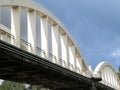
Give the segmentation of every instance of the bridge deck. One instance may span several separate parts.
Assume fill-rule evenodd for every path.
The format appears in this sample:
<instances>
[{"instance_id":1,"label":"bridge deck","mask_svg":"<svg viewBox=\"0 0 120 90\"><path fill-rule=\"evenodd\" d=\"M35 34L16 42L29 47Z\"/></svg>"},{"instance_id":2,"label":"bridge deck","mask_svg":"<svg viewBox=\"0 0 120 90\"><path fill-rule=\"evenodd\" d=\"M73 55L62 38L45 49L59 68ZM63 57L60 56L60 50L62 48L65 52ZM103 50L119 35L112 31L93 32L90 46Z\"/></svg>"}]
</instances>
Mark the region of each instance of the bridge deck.
<instances>
[{"instance_id":1,"label":"bridge deck","mask_svg":"<svg viewBox=\"0 0 120 90\"><path fill-rule=\"evenodd\" d=\"M100 83L95 83L89 78L88 78L76 73L64 68L49 61L39 57L30 53L20 49L14 46L4 42L0 40L0 78L2 79L19 82L24 83L32 84L37 85L41 85L45 87L58 89L59 90L65 90L69 89L70 90L75 89L86 90L90 90L91 86L92 88L92 83L94 83L97 90L115 90L111 88Z\"/></svg>"}]
</instances>

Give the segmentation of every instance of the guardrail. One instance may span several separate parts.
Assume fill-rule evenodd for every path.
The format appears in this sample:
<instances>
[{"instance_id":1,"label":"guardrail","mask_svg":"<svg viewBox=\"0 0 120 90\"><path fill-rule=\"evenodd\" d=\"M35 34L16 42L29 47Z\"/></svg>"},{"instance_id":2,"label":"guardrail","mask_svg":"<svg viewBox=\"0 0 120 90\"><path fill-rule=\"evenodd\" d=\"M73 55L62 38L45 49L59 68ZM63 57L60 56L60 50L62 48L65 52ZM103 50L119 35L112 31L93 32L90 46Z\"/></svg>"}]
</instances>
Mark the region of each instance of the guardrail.
<instances>
[{"instance_id":1,"label":"guardrail","mask_svg":"<svg viewBox=\"0 0 120 90\"><path fill-rule=\"evenodd\" d=\"M53 62L57 64L59 64L57 57L51 53L49 53L49 56L52 61Z\"/></svg>"},{"instance_id":2,"label":"guardrail","mask_svg":"<svg viewBox=\"0 0 120 90\"><path fill-rule=\"evenodd\" d=\"M69 61L68 65L69 69L74 71L75 69L73 65L73 63L72 65Z\"/></svg>"},{"instance_id":3,"label":"guardrail","mask_svg":"<svg viewBox=\"0 0 120 90\"><path fill-rule=\"evenodd\" d=\"M65 60L61 59L59 59L60 64L62 64L62 66L67 68L67 64Z\"/></svg>"},{"instance_id":4,"label":"guardrail","mask_svg":"<svg viewBox=\"0 0 120 90\"><path fill-rule=\"evenodd\" d=\"M79 67L76 67L76 72L79 73L81 72Z\"/></svg>"},{"instance_id":5,"label":"guardrail","mask_svg":"<svg viewBox=\"0 0 120 90\"><path fill-rule=\"evenodd\" d=\"M38 47L36 47L37 51L37 55L44 58L48 58L47 57L45 52L46 51Z\"/></svg>"},{"instance_id":6,"label":"guardrail","mask_svg":"<svg viewBox=\"0 0 120 90\"><path fill-rule=\"evenodd\" d=\"M32 47L32 45L28 42L22 39L20 40L21 42L21 49L28 51L31 51Z\"/></svg>"},{"instance_id":7,"label":"guardrail","mask_svg":"<svg viewBox=\"0 0 120 90\"><path fill-rule=\"evenodd\" d=\"M11 43L11 41L14 41L14 36L11 34L5 31L0 29L0 40L7 41L5 42Z\"/></svg>"},{"instance_id":8,"label":"guardrail","mask_svg":"<svg viewBox=\"0 0 120 90\"><path fill-rule=\"evenodd\" d=\"M62 66L66 68L70 68L69 69L74 71L76 69L76 72L79 73L80 73L80 69L78 68L79 67L75 68L74 67L71 63L67 63L65 60L58 58L54 55L51 53L49 53L49 59L51 59L53 63L55 63ZM0 29L0 40L7 41L5 42L11 43L11 41L14 41L15 37L11 34L5 31ZM22 48L23 50L31 52L32 48L32 45L28 42L22 39L20 41L21 46L21 50ZM43 58L47 58L47 53L45 52L46 51L38 47L36 47L36 54L39 56Z\"/></svg>"}]
</instances>

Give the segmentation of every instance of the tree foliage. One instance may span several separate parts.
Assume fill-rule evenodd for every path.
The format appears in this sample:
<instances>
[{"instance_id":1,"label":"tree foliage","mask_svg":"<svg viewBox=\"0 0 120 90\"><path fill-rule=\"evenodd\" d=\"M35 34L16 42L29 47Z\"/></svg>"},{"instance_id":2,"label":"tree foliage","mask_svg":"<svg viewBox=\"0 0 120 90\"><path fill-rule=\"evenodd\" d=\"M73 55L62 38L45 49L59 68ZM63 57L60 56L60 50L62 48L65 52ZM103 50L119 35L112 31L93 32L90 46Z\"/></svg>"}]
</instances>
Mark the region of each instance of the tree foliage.
<instances>
[{"instance_id":1,"label":"tree foliage","mask_svg":"<svg viewBox=\"0 0 120 90\"><path fill-rule=\"evenodd\" d=\"M38 86L32 85L30 85L27 89L24 84L14 82L8 81L4 81L0 86L0 90L47 90L45 89L41 89L41 86L40 86L36 85Z\"/></svg>"},{"instance_id":2,"label":"tree foliage","mask_svg":"<svg viewBox=\"0 0 120 90\"><path fill-rule=\"evenodd\" d=\"M6 81L4 81L0 86L0 90L25 90L25 86L22 84L14 82Z\"/></svg>"}]
</instances>

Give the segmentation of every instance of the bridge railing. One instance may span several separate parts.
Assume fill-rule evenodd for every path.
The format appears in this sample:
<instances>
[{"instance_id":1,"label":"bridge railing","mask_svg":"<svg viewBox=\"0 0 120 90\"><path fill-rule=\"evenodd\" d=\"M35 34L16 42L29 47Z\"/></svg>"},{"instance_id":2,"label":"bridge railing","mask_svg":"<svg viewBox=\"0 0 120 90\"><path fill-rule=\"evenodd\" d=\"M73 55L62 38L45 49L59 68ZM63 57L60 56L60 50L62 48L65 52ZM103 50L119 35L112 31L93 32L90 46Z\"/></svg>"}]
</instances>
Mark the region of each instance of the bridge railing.
<instances>
[{"instance_id":1,"label":"bridge railing","mask_svg":"<svg viewBox=\"0 0 120 90\"><path fill-rule=\"evenodd\" d=\"M32 49L32 45L28 42L22 39L21 40L21 49L28 51L31 51Z\"/></svg>"},{"instance_id":2,"label":"bridge railing","mask_svg":"<svg viewBox=\"0 0 120 90\"><path fill-rule=\"evenodd\" d=\"M51 53L49 53L49 59L54 63L59 64L57 57Z\"/></svg>"},{"instance_id":3,"label":"bridge railing","mask_svg":"<svg viewBox=\"0 0 120 90\"><path fill-rule=\"evenodd\" d=\"M77 73L81 73L81 72L80 68L76 66L76 71Z\"/></svg>"},{"instance_id":4,"label":"bridge railing","mask_svg":"<svg viewBox=\"0 0 120 90\"><path fill-rule=\"evenodd\" d=\"M5 31L0 29L0 40L7 41L5 42L11 43L11 40L14 41L14 36L11 34Z\"/></svg>"},{"instance_id":5,"label":"bridge railing","mask_svg":"<svg viewBox=\"0 0 120 90\"><path fill-rule=\"evenodd\" d=\"M69 61L68 66L69 69L74 71L75 69L73 65L73 63L72 65Z\"/></svg>"},{"instance_id":6,"label":"bridge railing","mask_svg":"<svg viewBox=\"0 0 120 90\"><path fill-rule=\"evenodd\" d=\"M66 61L60 58L59 59L60 65L66 68L67 68L67 64Z\"/></svg>"},{"instance_id":7,"label":"bridge railing","mask_svg":"<svg viewBox=\"0 0 120 90\"><path fill-rule=\"evenodd\" d=\"M42 49L38 47L36 47L36 51L37 55L43 58L47 58L45 51L45 50Z\"/></svg>"},{"instance_id":8,"label":"bridge railing","mask_svg":"<svg viewBox=\"0 0 120 90\"><path fill-rule=\"evenodd\" d=\"M49 60L54 63L62 66L66 68L68 67L67 64L68 63L64 60L60 58L58 58L54 55L51 53L49 53ZM47 52L46 54L45 50L41 49L40 47L36 47L37 50L36 51L37 55L43 58L47 58Z\"/></svg>"},{"instance_id":9,"label":"bridge railing","mask_svg":"<svg viewBox=\"0 0 120 90\"><path fill-rule=\"evenodd\" d=\"M50 58L52 62L64 67L74 71L75 69L73 65L69 63L67 64L68 63L64 60L60 58L58 58L54 55L51 53L49 53L49 60ZM15 41L15 37L11 34L5 31L0 29L0 40L7 41L5 42L11 43L11 41ZM32 45L28 42L22 39L20 39L20 48L26 51L27 51L31 52L32 50ZM36 47L36 54L41 57L43 58L47 58L47 54L46 54L45 50L42 49L38 47ZM80 70L77 66L76 71L78 73L80 73Z\"/></svg>"},{"instance_id":10,"label":"bridge railing","mask_svg":"<svg viewBox=\"0 0 120 90\"><path fill-rule=\"evenodd\" d=\"M64 60L60 58L58 58L54 55L51 53L49 53L49 61L51 59L52 62L59 65L69 69L73 71L77 71L75 72L80 73L80 69L78 67L74 67L73 64L69 63L68 63ZM11 41L15 41L15 37L11 34L5 31L0 29L0 40L7 41L5 42L11 43ZM32 45L28 42L22 39L20 39L20 48L26 51L32 52L30 51L32 51ZM38 47L36 47L36 54L39 56L43 58L47 58L47 53L45 52L46 51Z\"/></svg>"}]
</instances>

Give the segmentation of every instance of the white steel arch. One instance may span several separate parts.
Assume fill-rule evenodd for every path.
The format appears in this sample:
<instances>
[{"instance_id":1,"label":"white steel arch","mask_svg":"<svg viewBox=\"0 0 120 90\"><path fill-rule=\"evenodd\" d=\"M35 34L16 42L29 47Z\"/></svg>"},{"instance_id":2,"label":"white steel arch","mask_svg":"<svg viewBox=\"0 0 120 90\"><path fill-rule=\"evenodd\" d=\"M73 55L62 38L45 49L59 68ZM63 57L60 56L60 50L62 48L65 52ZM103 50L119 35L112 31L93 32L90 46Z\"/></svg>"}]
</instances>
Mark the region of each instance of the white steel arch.
<instances>
[{"instance_id":1,"label":"white steel arch","mask_svg":"<svg viewBox=\"0 0 120 90\"><path fill-rule=\"evenodd\" d=\"M64 67L88 77L91 77L92 75L89 70L85 62L85 61L80 52L74 41L72 40L70 35L65 27L57 17L55 16L48 10L41 5L36 3L31 0L0 0L0 7L9 7L11 10L11 29L5 32L13 36L14 36L14 41L12 38L10 42L10 43L14 45L30 52L34 54L37 54L37 51L38 49L41 53L40 57L41 56L44 58L48 59L52 58L52 62L62 65ZM24 9L27 13L27 27L28 31L27 38L28 39L27 41L23 40L21 40L20 33L20 22L22 18L21 17L21 10L23 10ZM40 34L41 38L41 47L38 47L36 45L36 16L39 16L41 25L40 23L41 30ZM53 49L51 52L53 53L49 53L50 48L49 45L49 44L51 44ZM49 37L49 35L51 29L51 36L52 42L49 42L50 35ZM0 27L2 31L6 30L1 27ZM48 27L49 23L51 27L51 28ZM6 28L5 25L4 27ZM35 48L37 47L37 49ZM9 32L10 31L12 32Z\"/></svg>"},{"instance_id":2,"label":"white steel arch","mask_svg":"<svg viewBox=\"0 0 120 90\"><path fill-rule=\"evenodd\" d=\"M99 63L95 69L93 74L96 75L100 74L98 75L102 76L102 80L101 83L105 84L118 90L120 90L120 80L117 74L111 64L110 64L106 62L101 62L100 65Z\"/></svg>"}]
</instances>

